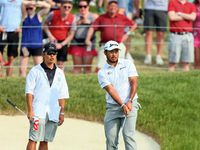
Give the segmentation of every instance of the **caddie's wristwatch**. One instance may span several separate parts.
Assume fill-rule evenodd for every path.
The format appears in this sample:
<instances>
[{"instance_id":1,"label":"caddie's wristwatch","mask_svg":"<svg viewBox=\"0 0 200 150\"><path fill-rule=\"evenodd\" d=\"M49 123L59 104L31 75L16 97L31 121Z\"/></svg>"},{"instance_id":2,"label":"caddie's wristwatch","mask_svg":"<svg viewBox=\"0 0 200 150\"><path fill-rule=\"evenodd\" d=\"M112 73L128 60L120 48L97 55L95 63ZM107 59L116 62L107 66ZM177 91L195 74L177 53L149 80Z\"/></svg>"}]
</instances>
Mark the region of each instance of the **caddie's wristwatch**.
<instances>
[{"instance_id":1,"label":"caddie's wristwatch","mask_svg":"<svg viewBox=\"0 0 200 150\"><path fill-rule=\"evenodd\" d=\"M132 102L134 101L130 98L127 100Z\"/></svg>"}]
</instances>

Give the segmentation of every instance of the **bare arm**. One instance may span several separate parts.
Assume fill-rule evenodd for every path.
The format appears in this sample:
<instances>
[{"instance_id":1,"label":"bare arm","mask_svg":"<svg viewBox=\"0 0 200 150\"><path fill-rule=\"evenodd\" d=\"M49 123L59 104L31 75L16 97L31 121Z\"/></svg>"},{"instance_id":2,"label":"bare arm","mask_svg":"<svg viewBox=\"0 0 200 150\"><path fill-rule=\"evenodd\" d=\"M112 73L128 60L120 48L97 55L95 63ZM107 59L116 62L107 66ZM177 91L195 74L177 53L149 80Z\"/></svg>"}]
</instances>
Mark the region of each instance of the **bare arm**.
<instances>
[{"instance_id":1,"label":"bare arm","mask_svg":"<svg viewBox=\"0 0 200 150\"><path fill-rule=\"evenodd\" d=\"M135 23L129 30L130 34L131 33L137 28L137 24ZM122 38L122 41L120 42L126 42L126 40L127 40L129 35L126 33L125 33Z\"/></svg>"},{"instance_id":2,"label":"bare arm","mask_svg":"<svg viewBox=\"0 0 200 150\"><path fill-rule=\"evenodd\" d=\"M64 113L65 101L65 99L59 99L59 105L61 108L60 113ZM59 117L59 125L58 123L59 126L63 124L64 120L64 115L60 114Z\"/></svg>"},{"instance_id":3,"label":"bare arm","mask_svg":"<svg viewBox=\"0 0 200 150\"><path fill-rule=\"evenodd\" d=\"M181 15L180 15L184 20L188 20L195 21L196 17L196 13L187 14L185 13L181 13Z\"/></svg>"},{"instance_id":4,"label":"bare arm","mask_svg":"<svg viewBox=\"0 0 200 150\"><path fill-rule=\"evenodd\" d=\"M181 13L181 15L179 15L176 13L174 12L176 11L170 11L169 13L168 11L169 20L174 21L189 20L194 21L196 18L196 13L187 14L185 13Z\"/></svg>"},{"instance_id":5,"label":"bare arm","mask_svg":"<svg viewBox=\"0 0 200 150\"><path fill-rule=\"evenodd\" d=\"M40 21L42 21L42 18L49 12L50 8L50 4L47 3L42 1L38 1L37 5L35 6L39 7L42 7L42 9L37 13Z\"/></svg>"},{"instance_id":6,"label":"bare arm","mask_svg":"<svg viewBox=\"0 0 200 150\"><path fill-rule=\"evenodd\" d=\"M136 12L135 16L138 18L140 13L139 11L139 7L141 2L140 0L132 0L132 8L135 8Z\"/></svg>"},{"instance_id":7,"label":"bare arm","mask_svg":"<svg viewBox=\"0 0 200 150\"><path fill-rule=\"evenodd\" d=\"M48 23L44 21L43 26L43 28L48 37L50 41L50 43L55 43L53 42L58 41L56 39L51 33L48 26Z\"/></svg>"},{"instance_id":8,"label":"bare arm","mask_svg":"<svg viewBox=\"0 0 200 150\"><path fill-rule=\"evenodd\" d=\"M88 46L92 46L92 44L91 40L90 40L94 32L94 29L91 27L90 27L87 33L86 40L85 39L85 44Z\"/></svg>"},{"instance_id":9,"label":"bare arm","mask_svg":"<svg viewBox=\"0 0 200 150\"><path fill-rule=\"evenodd\" d=\"M24 20L27 16L26 5L30 3L30 1L22 1L21 6L22 20L23 22Z\"/></svg>"},{"instance_id":10,"label":"bare arm","mask_svg":"<svg viewBox=\"0 0 200 150\"><path fill-rule=\"evenodd\" d=\"M111 84L108 85L103 88L108 92L115 102L119 104L121 107L123 103L121 99L118 94L114 88ZM125 114L129 115L130 111L126 105L125 105L121 108L123 108L124 114Z\"/></svg>"},{"instance_id":11,"label":"bare arm","mask_svg":"<svg viewBox=\"0 0 200 150\"><path fill-rule=\"evenodd\" d=\"M51 0L46 2L48 3L52 6L59 8L61 7L61 3L57 3Z\"/></svg>"},{"instance_id":12,"label":"bare arm","mask_svg":"<svg viewBox=\"0 0 200 150\"><path fill-rule=\"evenodd\" d=\"M129 81L131 86L130 94L129 98L132 99L133 99L136 93L138 85L137 82L137 77L136 76L134 77L129 77ZM132 102L130 101L129 100L126 104L130 111L132 108Z\"/></svg>"},{"instance_id":13,"label":"bare arm","mask_svg":"<svg viewBox=\"0 0 200 150\"><path fill-rule=\"evenodd\" d=\"M32 105L33 99L33 95L31 94L26 94L26 98L28 109L28 118L31 122L31 117L34 116Z\"/></svg>"},{"instance_id":14,"label":"bare arm","mask_svg":"<svg viewBox=\"0 0 200 150\"><path fill-rule=\"evenodd\" d=\"M70 42L71 42L72 38L73 39L75 32L73 29L71 32L70 30L67 37L62 43L58 43L57 42L56 47L58 50L62 48L62 47Z\"/></svg>"}]
</instances>

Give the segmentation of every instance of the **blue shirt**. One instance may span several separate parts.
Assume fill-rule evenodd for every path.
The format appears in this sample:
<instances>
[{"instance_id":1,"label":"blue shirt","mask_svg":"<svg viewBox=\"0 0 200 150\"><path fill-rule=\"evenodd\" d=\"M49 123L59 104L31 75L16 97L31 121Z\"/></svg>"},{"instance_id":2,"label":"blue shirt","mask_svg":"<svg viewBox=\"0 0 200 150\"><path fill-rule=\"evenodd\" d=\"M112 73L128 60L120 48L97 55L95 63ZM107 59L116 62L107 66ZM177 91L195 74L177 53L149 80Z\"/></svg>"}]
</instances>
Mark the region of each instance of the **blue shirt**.
<instances>
[{"instance_id":1,"label":"blue shirt","mask_svg":"<svg viewBox=\"0 0 200 150\"><path fill-rule=\"evenodd\" d=\"M16 28L20 28L21 18L21 4L23 0L15 0L13 3L12 0L0 0L0 12L1 16L0 25L6 28L5 31L8 32L14 32Z\"/></svg>"}]
</instances>

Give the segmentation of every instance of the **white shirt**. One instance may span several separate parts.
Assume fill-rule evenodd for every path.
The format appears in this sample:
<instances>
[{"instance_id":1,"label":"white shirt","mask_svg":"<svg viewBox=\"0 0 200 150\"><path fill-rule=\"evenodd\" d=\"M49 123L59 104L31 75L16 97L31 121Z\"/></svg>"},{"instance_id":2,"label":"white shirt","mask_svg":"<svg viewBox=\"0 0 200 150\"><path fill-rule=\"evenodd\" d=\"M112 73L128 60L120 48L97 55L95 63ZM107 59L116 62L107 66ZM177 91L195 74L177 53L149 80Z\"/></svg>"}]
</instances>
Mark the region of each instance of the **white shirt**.
<instances>
[{"instance_id":1,"label":"white shirt","mask_svg":"<svg viewBox=\"0 0 200 150\"><path fill-rule=\"evenodd\" d=\"M98 73L98 77L99 83L102 89L106 86L110 84L112 85L118 94L121 99L123 103L127 103L128 100L130 95L131 86L129 81L129 77L139 76L138 75L135 66L132 61L123 59L118 59L118 63L117 63L116 67L114 67L110 65L106 62L106 64L100 69ZM107 103L116 104L117 104L113 99L107 91L106 95L106 99ZM136 100L138 98L137 93L136 93L133 99L134 100Z\"/></svg>"},{"instance_id":2,"label":"white shirt","mask_svg":"<svg viewBox=\"0 0 200 150\"><path fill-rule=\"evenodd\" d=\"M64 74L61 69L57 68L55 74L52 85L50 86L48 79L44 70L41 66L40 64L31 69L29 73L26 78L26 86L25 93L28 94L28 93L33 95L33 102L32 104L34 115L40 118L45 118L47 113L50 121L59 122L59 115L61 107L60 108L58 99L64 99L69 98L68 88Z\"/></svg>"}]
</instances>

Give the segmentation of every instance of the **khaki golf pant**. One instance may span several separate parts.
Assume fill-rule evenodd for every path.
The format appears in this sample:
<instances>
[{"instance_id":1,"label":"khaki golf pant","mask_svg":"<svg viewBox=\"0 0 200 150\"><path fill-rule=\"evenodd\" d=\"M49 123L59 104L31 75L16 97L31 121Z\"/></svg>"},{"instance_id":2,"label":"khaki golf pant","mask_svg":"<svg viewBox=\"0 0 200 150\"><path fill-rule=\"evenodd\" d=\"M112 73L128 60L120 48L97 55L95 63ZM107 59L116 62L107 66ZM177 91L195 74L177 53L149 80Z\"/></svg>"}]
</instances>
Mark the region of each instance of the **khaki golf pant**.
<instances>
[{"instance_id":1,"label":"khaki golf pant","mask_svg":"<svg viewBox=\"0 0 200 150\"><path fill-rule=\"evenodd\" d=\"M104 120L104 125L106 140L106 149L109 150L117 150L117 149L112 147L112 146L116 146L118 142L120 127L122 127L125 116L125 115L122 108L117 104L107 104L106 107L107 111ZM127 116L123 131L124 132L122 132L125 144L125 149L128 150L137 150L137 145L135 139L134 140L136 124L137 114L138 109L139 109L137 101L134 101L132 104L132 109L129 115Z\"/></svg>"}]
</instances>

